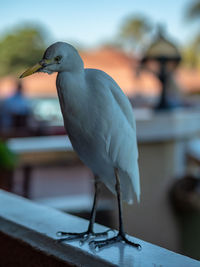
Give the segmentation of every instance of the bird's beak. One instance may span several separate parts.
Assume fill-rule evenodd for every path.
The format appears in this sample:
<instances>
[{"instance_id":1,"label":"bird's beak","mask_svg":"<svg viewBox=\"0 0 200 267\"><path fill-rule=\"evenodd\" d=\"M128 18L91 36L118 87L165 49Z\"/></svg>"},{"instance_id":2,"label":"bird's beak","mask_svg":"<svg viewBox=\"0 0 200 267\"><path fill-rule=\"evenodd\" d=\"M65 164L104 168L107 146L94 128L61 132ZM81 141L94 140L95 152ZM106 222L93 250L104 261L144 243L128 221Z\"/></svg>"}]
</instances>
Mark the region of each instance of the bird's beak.
<instances>
[{"instance_id":1,"label":"bird's beak","mask_svg":"<svg viewBox=\"0 0 200 267\"><path fill-rule=\"evenodd\" d=\"M46 59L41 60L39 63L38 63L32 67L26 70L19 78L23 78L33 74L41 70L48 65L52 64L53 63L51 59L50 60Z\"/></svg>"}]
</instances>

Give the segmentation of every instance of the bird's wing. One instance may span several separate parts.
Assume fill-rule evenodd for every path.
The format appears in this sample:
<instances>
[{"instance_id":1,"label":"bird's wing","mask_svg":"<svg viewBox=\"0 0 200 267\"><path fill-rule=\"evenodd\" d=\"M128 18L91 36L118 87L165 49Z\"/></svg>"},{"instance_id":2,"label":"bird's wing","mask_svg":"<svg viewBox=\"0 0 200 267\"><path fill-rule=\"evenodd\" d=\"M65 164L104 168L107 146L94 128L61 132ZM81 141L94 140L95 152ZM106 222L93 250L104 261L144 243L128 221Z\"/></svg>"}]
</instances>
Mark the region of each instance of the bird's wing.
<instances>
[{"instance_id":1,"label":"bird's wing","mask_svg":"<svg viewBox=\"0 0 200 267\"><path fill-rule=\"evenodd\" d=\"M120 108L122 112L125 116L127 120L135 132L136 132L136 125L135 121L132 107L128 99L123 92L116 82L109 76L108 76L111 80L111 84L110 89L112 93L113 96L120 107Z\"/></svg>"},{"instance_id":2,"label":"bird's wing","mask_svg":"<svg viewBox=\"0 0 200 267\"><path fill-rule=\"evenodd\" d=\"M104 126L104 135L106 146L106 151L114 166L118 168L122 178L121 181L122 195L124 191L124 199L131 203L133 196L133 190L135 192L139 201L140 191L139 173L138 166L138 153L136 135L136 127L133 112L131 105L129 101L115 81L111 77L105 73L101 71L95 70L95 75L96 83L94 84L99 84L97 90L102 90L106 98L101 112L101 116L103 116Z\"/></svg>"},{"instance_id":3,"label":"bird's wing","mask_svg":"<svg viewBox=\"0 0 200 267\"><path fill-rule=\"evenodd\" d=\"M110 88L111 91L121 111L119 116L125 116L126 120L121 120L119 129L112 129L111 135L112 135L114 142L111 142L110 147L111 154L113 159L119 167L119 172L123 176L123 180L121 181L122 193L125 192L127 200L131 203L133 198L132 190L130 188L130 180L137 197L138 201L140 197L140 183L139 179L138 156L138 152L136 134L136 125L133 112L132 107L129 101L117 84L112 82Z\"/></svg>"}]
</instances>

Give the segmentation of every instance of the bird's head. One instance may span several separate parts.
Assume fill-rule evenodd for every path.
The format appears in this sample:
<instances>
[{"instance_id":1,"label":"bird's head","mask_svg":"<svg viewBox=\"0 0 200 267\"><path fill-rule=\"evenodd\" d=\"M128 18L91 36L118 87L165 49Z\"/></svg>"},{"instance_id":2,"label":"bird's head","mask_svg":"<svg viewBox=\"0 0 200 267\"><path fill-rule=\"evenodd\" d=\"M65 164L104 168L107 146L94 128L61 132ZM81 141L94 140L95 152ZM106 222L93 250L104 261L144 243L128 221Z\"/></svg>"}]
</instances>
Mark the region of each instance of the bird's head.
<instances>
[{"instance_id":1,"label":"bird's head","mask_svg":"<svg viewBox=\"0 0 200 267\"><path fill-rule=\"evenodd\" d=\"M83 68L83 64L82 60L77 51L73 46L67 43L63 42L56 42L47 48L43 56L43 57L37 64L30 68L25 71L19 78L23 78L37 72L42 72L46 73L51 74L54 72L73 71L81 70Z\"/></svg>"}]
</instances>

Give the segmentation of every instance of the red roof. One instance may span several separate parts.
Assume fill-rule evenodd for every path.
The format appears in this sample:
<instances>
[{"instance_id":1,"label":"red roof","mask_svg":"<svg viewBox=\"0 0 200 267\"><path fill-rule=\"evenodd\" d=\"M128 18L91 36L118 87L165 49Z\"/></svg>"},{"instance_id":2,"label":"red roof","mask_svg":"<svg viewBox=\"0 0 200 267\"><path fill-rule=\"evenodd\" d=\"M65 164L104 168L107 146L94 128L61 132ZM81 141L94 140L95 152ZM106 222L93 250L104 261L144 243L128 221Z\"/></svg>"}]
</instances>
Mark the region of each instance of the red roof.
<instances>
[{"instance_id":1,"label":"red roof","mask_svg":"<svg viewBox=\"0 0 200 267\"><path fill-rule=\"evenodd\" d=\"M137 93L148 95L155 95L159 92L160 88L160 84L158 80L151 74L147 72L143 71L141 75L137 76L136 72L137 64L137 60L131 56L125 53L118 49L108 47L104 47L98 50L79 52L84 62L85 68L97 68L102 70L109 74L119 85L126 94L130 96L131 95ZM56 74L49 75L41 73L38 73L23 79L25 90L26 95L31 97L52 96L56 96L57 93L55 84ZM179 69L177 73L177 79L179 83L181 88L186 92L191 91L200 91L200 72L196 70ZM15 79L11 77L7 77L0 79L0 97L4 97L11 94L15 85Z\"/></svg>"}]
</instances>

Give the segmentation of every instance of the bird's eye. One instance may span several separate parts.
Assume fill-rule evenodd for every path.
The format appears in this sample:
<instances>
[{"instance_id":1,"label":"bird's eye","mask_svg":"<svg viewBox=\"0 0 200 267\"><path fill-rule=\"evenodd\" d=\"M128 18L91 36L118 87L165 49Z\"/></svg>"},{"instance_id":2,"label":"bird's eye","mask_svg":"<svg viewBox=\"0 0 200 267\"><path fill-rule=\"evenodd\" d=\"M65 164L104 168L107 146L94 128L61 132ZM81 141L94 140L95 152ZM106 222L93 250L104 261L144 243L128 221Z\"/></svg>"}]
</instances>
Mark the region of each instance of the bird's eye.
<instances>
[{"instance_id":1,"label":"bird's eye","mask_svg":"<svg viewBox=\"0 0 200 267\"><path fill-rule=\"evenodd\" d=\"M60 56L56 56L55 59L56 62L59 62L60 61L62 57Z\"/></svg>"}]
</instances>

